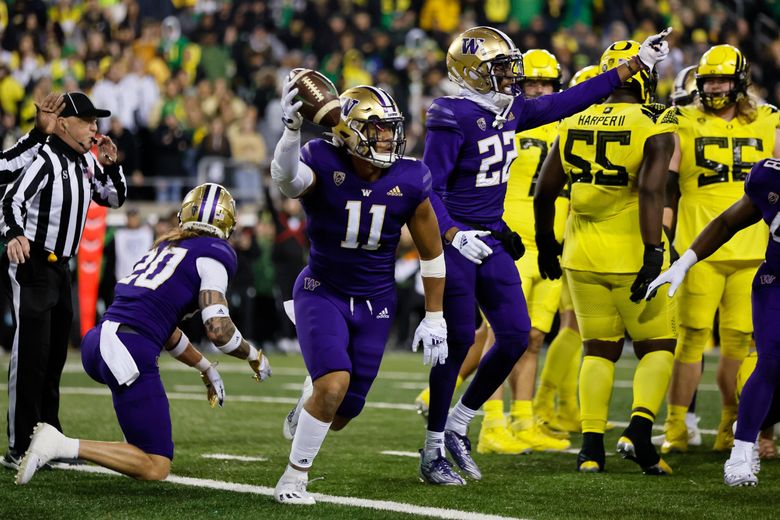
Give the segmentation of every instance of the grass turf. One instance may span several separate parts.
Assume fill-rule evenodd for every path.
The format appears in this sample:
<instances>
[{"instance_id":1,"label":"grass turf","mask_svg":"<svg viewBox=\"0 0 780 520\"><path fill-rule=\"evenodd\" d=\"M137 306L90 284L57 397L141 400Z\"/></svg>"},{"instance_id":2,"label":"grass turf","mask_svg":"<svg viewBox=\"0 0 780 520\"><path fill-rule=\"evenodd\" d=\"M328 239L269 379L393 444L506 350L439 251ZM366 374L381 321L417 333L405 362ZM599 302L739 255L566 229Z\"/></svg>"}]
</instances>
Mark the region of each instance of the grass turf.
<instances>
[{"instance_id":1,"label":"grass turf","mask_svg":"<svg viewBox=\"0 0 780 520\"><path fill-rule=\"evenodd\" d=\"M311 478L324 477L309 484L312 492L524 518L734 518L769 518L774 516L780 466L776 461L764 462L758 488L727 488L722 482L722 465L727 455L710 452L713 435L704 435L704 445L688 454L665 457L676 473L667 477L645 477L634 463L609 455L605 474L581 475L575 472L575 454L537 453L522 456L474 455L484 474L483 481L463 487L436 487L418 482L416 458L379 454L384 450L415 452L422 444L425 425L409 406L426 381L427 371L418 355L390 352L369 396L368 403L394 403L408 409L366 408L361 416L343 431L329 435L311 473ZM176 454L172 469L174 475L273 487L286 463L290 444L281 437L281 422L296 398L305 372L300 357L273 356L275 373L272 379L262 384L253 383L243 363L220 355L220 371L228 390L224 409L209 409L197 373L164 356L161 360L163 379L170 396ZM194 488L166 482L137 482L127 478L59 470L39 472L27 487L14 486L12 471L0 468L0 519L61 518L328 518L337 517L381 519L409 517L396 512L322 503L312 508L294 508L277 505L270 496ZM84 374L74 350L62 379L61 419L65 432L71 436L118 441L122 439L108 394ZM630 382L635 361L627 351L616 369L616 379L623 382L614 389L610 420L627 421L631 398ZM702 428L716 429L719 415L719 394L713 390L715 363L708 363L698 404ZM245 462L202 458L209 453L265 457L267 461ZM613 448L622 428L607 433L608 452ZM0 357L2 380L7 380L8 357ZM480 419L479 415L471 428L471 438L476 442ZM0 394L3 411L8 406L5 388ZM257 398L276 398L276 402L257 402ZM579 446L580 436L572 436L573 447Z\"/></svg>"}]
</instances>

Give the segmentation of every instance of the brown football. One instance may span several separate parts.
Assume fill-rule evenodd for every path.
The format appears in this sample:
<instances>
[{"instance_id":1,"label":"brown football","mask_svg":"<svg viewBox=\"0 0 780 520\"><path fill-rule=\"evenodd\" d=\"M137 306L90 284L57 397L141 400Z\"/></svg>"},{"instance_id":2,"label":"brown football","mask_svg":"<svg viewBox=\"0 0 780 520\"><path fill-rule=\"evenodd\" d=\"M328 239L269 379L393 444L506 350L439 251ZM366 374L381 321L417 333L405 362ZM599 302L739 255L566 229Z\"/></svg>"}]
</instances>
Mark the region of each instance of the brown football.
<instances>
[{"instance_id":1,"label":"brown football","mask_svg":"<svg viewBox=\"0 0 780 520\"><path fill-rule=\"evenodd\" d=\"M303 117L315 124L331 128L337 125L340 119L340 105L336 88L330 80L317 71L301 68L290 71L290 81L299 89L294 101L302 101L300 112Z\"/></svg>"}]
</instances>

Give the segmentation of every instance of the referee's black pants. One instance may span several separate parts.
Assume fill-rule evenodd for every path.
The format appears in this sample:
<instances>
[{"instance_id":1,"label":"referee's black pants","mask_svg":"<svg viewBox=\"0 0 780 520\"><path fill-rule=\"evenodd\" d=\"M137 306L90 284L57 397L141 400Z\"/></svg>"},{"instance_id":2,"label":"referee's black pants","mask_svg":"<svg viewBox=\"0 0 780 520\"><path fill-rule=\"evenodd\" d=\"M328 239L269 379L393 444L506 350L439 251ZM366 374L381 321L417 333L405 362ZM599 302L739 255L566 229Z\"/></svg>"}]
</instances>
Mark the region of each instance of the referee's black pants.
<instances>
[{"instance_id":1,"label":"referee's black pants","mask_svg":"<svg viewBox=\"0 0 780 520\"><path fill-rule=\"evenodd\" d=\"M30 437L37 422L46 422L61 430L58 414L60 378L65 364L73 314L70 274L66 260L48 262L48 252L33 247L30 258L22 264L10 263L5 251L0 262L3 286L11 303L14 326L8 377L8 400L7 427L9 449L17 456L23 454L30 444Z\"/></svg>"}]
</instances>

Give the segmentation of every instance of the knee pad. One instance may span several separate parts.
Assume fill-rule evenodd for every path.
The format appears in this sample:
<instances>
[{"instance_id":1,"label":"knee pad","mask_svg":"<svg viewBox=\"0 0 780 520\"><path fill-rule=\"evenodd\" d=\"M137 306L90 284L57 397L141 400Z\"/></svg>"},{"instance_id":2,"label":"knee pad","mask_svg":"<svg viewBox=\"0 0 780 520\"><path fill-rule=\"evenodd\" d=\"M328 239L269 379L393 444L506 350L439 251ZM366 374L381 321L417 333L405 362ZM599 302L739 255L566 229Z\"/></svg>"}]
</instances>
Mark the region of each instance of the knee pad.
<instances>
[{"instance_id":1,"label":"knee pad","mask_svg":"<svg viewBox=\"0 0 780 520\"><path fill-rule=\"evenodd\" d=\"M365 404L365 396L354 392L348 391L345 395L336 413L338 415L349 418L355 418L360 414Z\"/></svg>"},{"instance_id":2,"label":"knee pad","mask_svg":"<svg viewBox=\"0 0 780 520\"><path fill-rule=\"evenodd\" d=\"M732 329L720 329L720 342L721 356L725 358L737 360L743 360L748 354L752 339L752 334L743 332Z\"/></svg>"},{"instance_id":3,"label":"knee pad","mask_svg":"<svg viewBox=\"0 0 780 520\"><path fill-rule=\"evenodd\" d=\"M679 330L679 334L675 351L675 360L684 363L697 363L701 362L704 348L713 330L708 328L702 329L692 329L681 325Z\"/></svg>"}]
</instances>

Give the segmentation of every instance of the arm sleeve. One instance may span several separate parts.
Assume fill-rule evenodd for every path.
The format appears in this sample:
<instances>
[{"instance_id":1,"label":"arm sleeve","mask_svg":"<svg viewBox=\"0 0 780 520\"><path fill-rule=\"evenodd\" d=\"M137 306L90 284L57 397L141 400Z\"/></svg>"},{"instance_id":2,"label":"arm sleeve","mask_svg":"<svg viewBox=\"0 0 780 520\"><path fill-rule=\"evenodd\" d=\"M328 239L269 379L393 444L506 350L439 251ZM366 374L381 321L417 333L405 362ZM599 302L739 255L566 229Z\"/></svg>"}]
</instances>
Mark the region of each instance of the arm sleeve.
<instances>
[{"instance_id":1,"label":"arm sleeve","mask_svg":"<svg viewBox=\"0 0 780 520\"><path fill-rule=\"evenodd\" d=\"M84 156L95 172L91 182L92 184L92 200L102 206L117 208L123 205L127 195L127 186L124 174L121 165L116 163L105 167L105 170L90 152Z\"/></svg>"},{"instance_id":2,"label":"arm sleeve","mask_svg":"<svg viewBox=\"0 0 780 520\"><path fill-rule=\"evenodd\" d=\"M300 132L290 130L286 128L275 149L270 168L273 181L284 195L296 199L310 187L314 179L313 169L300 160Z\"/></svg>"},{"instance_id":3,"label":"arm sleeve","mask_svg":"<svg viewBox=\"0 0 780 520\"><path fill-rule=\"evenodd\" d=\"M609 96L614 90L622 85L616 69L611 69L564 91L544 96L534 99L523 99L524 103L515 103L514 111L518 109L520 113L515 115L519 118L518 131L537 127L575 114Z\"/></svg>"},{"instance_id":4,"label":"arm sleeve","mask_svg":"<svg viewBox=\"0 0 780 520\"><path fill-rule=\"evenodd\" d=\"M19 176L27 165L31 163L37 154L41 146L48 137L36 128L33 128L29 133L22 136L16 144L7 150L0 152L0 184L8 184L14 182Z\"/></svg>"},{"instance_id":5,"label":"arm sleeve","mask_svg":"<svg viewBox=\"0 0 780 520\"><path fill-rule=\"evenodd\" d=\"M449 176L455 168L460 149L464 141L464 137L453 111L434 102L429 109L427 113L426 125L427 129L423 161L430 170L432 177L432 190L430 194L430 200L439 223L441 235L456 224L449 215L443 200L446 192Z\"/></svg>"},{"instance_id":6,"label":"arm sleeve","mask_svg":"<svg viewBox=\"0 0 780 520\"><path fill-rule=\"evenodd\" d=\"M228 283L228 274L226 268L222 263L215 259L207 257L201 257L196 260L196 268L201 280L200 287L200 291L212 290L226 295Z\"/></svg>"},{"instance_id":7,"label":"arm sleeve","mask_svg":"<svg viewBox=\"0 0 780 520\"><path fill-rule=\"evenodd\" d=\"M10 187L4 197L2 203L3 218L5 223L4 230L7 239L24 235L24 231L27 201L31 200L49 181L51 177L51 166L45 158L39 155L30 166Z\"/></svg>"}]
</instances>

